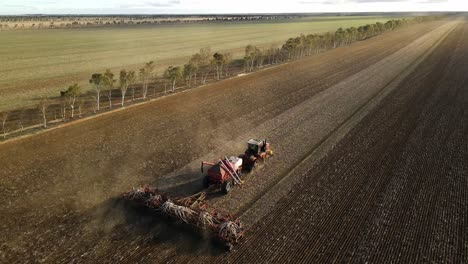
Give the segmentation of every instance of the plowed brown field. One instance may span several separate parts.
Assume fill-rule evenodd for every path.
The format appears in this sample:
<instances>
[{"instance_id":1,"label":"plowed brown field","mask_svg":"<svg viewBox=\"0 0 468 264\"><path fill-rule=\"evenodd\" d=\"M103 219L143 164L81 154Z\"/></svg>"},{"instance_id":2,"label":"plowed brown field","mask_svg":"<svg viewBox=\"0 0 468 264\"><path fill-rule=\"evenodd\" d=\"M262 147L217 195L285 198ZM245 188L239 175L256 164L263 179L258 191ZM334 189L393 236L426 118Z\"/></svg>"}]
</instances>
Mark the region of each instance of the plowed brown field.
<instances>
[{"instance_id":1,"label":"plowed brown field","mask_svg":"<svg viewBox=\"0 0 468 264\"><path fill-rule=\"evenodd\" d=\"M460 177L468 173L465 160L467 156L466 75L468 25L464 23L444 21L417 25L282 66L192 90L130 109L27 138L0 145L0 203L0 262L157 262L210 260L260 262L348 260L361 261L417 261L447 259L466 260L466 209L466 179ZM277 153L273 160L250 175L244 188L236 188L229 196L211 198L211 204L242 216L248 228L246 240L230 255L179 224L162 221L147 211L122 202L117 196L132 187L148 183L179 193L189 193L201 188L201 176L198 169L199 160L216 158L221 154L233 155L241 152L248 137L265 136L271 140ZM316 165L308 158L332 137L339 143ZM271 192L286 180L292 184L290 194ZM354 128L345 136L347 127Z\"/></svg>"},{"instance_id":2,"label":"plowed brown field","mask_svg":"<svg viewBox=\"0 0 468 264\"><path fill-rule=\"evenodd\" d=\"M468 194L467 190L468 182L468 74L468 23L457 28L422 65L407 78L372 112L349 133L325 159L302 175L301 184L296 185L290 194L282 199L269 214L256 225L251 234L237 252L228 256L228 260L256 262L281 263L290 261L296 263L307 262L328 263L332 262L381 263L466 263L468 259Z\"/></svg>"}]
</instances>

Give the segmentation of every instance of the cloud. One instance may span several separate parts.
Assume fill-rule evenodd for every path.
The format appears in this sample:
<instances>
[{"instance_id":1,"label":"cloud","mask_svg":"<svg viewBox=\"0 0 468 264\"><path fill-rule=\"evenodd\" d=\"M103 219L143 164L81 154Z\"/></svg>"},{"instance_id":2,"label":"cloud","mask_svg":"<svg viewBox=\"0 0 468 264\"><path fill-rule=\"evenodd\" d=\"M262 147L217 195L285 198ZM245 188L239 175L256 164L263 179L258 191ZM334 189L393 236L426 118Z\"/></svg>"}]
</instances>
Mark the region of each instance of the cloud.
<instances>
[{"instance_id":1,"label":"cloud","mask_svg":"<svg viewBox=\"0 0 468 264\"><path fill-rule=\"evenodd\" d=\"M167 1L148 1L146 4L146 5L156 7L168 7L177 5L181 4L181 1L179 0L171 0Z\"/></svg>"},{"instance_id":2,"label":"cloud","mask_svg":"<svg viewBox=\"0 0 468 264\"><path fill-rule=\"evenodd\" d=\"M382 3L401 2L408 2L408 0L299 0L298 3L301 4L322 4L331 5L338 4L357 3ZM441 1L439 0L433 0L436 1ZM420 0L423 1L427 1L425 0Z\"/></svg>"},{"instance_id":3,"label":"cloud","mask_svg":"<svg viewBox=\"0 0 468 264\"><path fill-rule=\"evenodd\" d=\"M308 5L309 4L324 4L329 5L338 4L344 1L336 0L300 0L296 3Z\"/></svg>"},{"instance_id":4,"label":"cloud","mask_svg":"<svg viewBox=\"0 0 468 264\"><path fill-rule=\"evenodd\" d=\"M449 1L447 0L298 0L297 3L306 5L311 4L322 4L331 5L336 4L357 3L415 3L420 4L441 3L445 3Z\"/></svg>"},{"instance_id":5,"label":"cloud","mask_svg":"<svg viewBox=\"0 0 468 264\"><path fill-rule=\"evenodd\" d=\"M449 1L447 0L420 0L416 2L420 3L446 3Z\"/></svg>"},{"instance_id":6,"label":"cloud","mask_svg":"<svg viewBox=\"0 0 468 264\"><path fill-rule=\"evenodd\" d=\"M410 1L406 0L347 0L347 2L364 3L399 3L397 2L406 3L415 3L419 4L438 3L445 3L449 1L447 0L414 0Z\"/></svg>"},{"instance_id":7,"label":"cloud","mask_svg":"<svg viewBox=\"0 0 468 264\"><path fill-rule=\"evenodd\" d=\"M7 8L18 9L23 9L34 10L38 10L38 8L34 6L26 5L4 5L3 7Z\"/></svg>"},{"instance_id":8,"label":"cloud","mask_svg":"<svg viewBox=\"0 0 468 264\"><path fill-rule=\"evenodd\" d=\"M409 1L399 0L351 0L348 2L363 3L388 3L403 2L407 2Z\"/></svg>"},{"instance_id":9,"label":"cloud","mask_svg":"<svg viewBox=\"0 0 468 264\"><path fill-rule=\"evenodd\" d=\"M316 12L345 12L420 11L455 11L468 10L468 0L295 0L289 1L267 0L145 0L28 0L0 0L0 14L18 14L31 13L58 14L62 13L68 14L180 14L201 13L205 14L222 13L247 13Z\"/></svg>"},{"instance_id":10,"label":"cloud","mask_svg":"<svg viewBox=\"0 0 468 264\"><path fill-rule=\"evenodd\" d=\"M136 1L127 4L127 3L120 5L121 8L150 8L169 7L173 7L181 4L181 0L149 0L151 1L147 1L139 3Z\"/></svg>"}]
</instances>

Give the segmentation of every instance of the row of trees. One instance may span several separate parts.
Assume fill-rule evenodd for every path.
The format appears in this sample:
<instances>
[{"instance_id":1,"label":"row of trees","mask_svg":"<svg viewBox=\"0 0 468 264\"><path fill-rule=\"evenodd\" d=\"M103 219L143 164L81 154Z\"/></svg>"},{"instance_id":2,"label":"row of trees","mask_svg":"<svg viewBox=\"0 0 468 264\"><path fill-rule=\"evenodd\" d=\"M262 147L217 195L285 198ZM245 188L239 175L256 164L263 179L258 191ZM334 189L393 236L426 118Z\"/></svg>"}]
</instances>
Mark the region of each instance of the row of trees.
<instances>
[{"instance_id":1,"label":"row of trees","mask_svg":"<svg viewBox=\"0 0 468 264\"><path fill-rule=\"evenodd\" d=\"M426 16L416 17L409 19L393 19L384 23L378 22L357 27L340 28L334 32L329 32L321 34L310 34L306 35L302 34L297 37L288 39L280 48L273 46L266 49L260 49L249 44L245 49L244 64L245 62L245 70L250 73L255 68L261 67L265 64L275 64L285 61L297 59L305 56L309 56L323 51L351 44L352 42L364 40L409 24L419 23L443 18L443 14L437 16Z\"/></svg>"},{"instance_id":2,"label":"row of trees","mask_svg":"<svg viewBox=\"0 0 468 264\"><path fill-rule=\"evenodd\" d=\"M191 87L192 85L205 84L211 73L214 73L214 79L219 80L224 77L229 76L230 65L232 61L232 54L228 52L224 53L217 52L213 54L210 47L200 48L200 51L192 55L187 63L183 67L177 66L169 66L165 71L163 75L164 80L171 86L172 93L175 89L176 85L180 80L184 80L187 87Z\"/></svg>"},{"instance_id":3,"label":"row of trees","mask_svg":"<svg viewBox=\"0 0 468 264\"><path fill-rule=\"evenodd\" d=\"M261 67L265 64L274 64L307 56L313 55L322 51L348 45L356 41L364 40L408 24L423 22L440 18L442 16L427 16L423 17L417 17L409 19L390 20L384 23L379 22L358 27L340 28L334 32L329 32L321 34L310 34L306 35L302 34L294 38L290 38L280 47L274 47L259 49L258 47L251 45L246 46L245 50L244 59L245 71L250 72L257 68Z\"/></svg>"},{"instance_id":4,"label":"row of trees","mask_svg":"<svg viewBox=\"0 0 468 264\"><path fill-rule=\"evenodd\" d=\"M184 77L188 87L191 87L192 84L197 84L197 76L199 76L201 84L206 84L207 79L214 70L216 80L229 76L229 65L232 60L232 54L228 52L224 53L217 52L213 54L210 47L201 48L199 52L192 55L187 64L184 65L182 75Z\"/></svg>"},{"instance_id":5,"label":"row of trees","mask_svg":"<svg viewBox=\"0 0 468 264\"><path fill-rule=\"evenodd\" d=\"M392 20L383 23L379 22L358 27L340 28L333 33L301 35L294 38L290 38L281 46L272 46L268 48L259 48L251 44L245 47L243 59L238 61L244 63L244 71L250 72L267 64L274 64L296 59L317 53L321 51L349 44L355 41L363 40L410 23L416 23L436 19L437 16L411 18L410 19ZM178 83L183 83L188 87L200 84L205 84L210 76L217 81L230 75L230 68L234 66L232 53L212 52L208 46L191 56L187 63L182 66L169 66L162 75L166 93L168 84L173 93ZM118 87L121 96L120 105L124 107L128 89L132 90L132 101L135 100L136 82L140 81L140 99L147 99L149 85L161 79L156 75L156 64L151 61L146 63L137 71L120 70L118 79L110 69L104 72L92 74L89 82L94 92L95 106L95 111L101 111L101 97L107 97L109 108L112 109L113 92ZM81 107L84 103L82 96L83 88L77 84L73 84L61 93L61 111L62 119L65 120L67 108L72 119L75 115L75 109L78 103L79 114L81 117ZM45 99L38 104L38 108L44 128L47 128L47 109L51 102ZM6 134L5 124L9 113L2 113L1 120L3 134Z\"/></svg>"},{"instance_id":6,"label":"row of trees","mask_svg":"<svg viewBox=\"0 0 468 264\"><path fill-rule=\"evenodd\" d=\"M128 71L124 69L120 71L119 78L116 80L114 73L109 69L102 73L96 73L92 74L89 82L92 86L95 94L96 106L96 110L100 112L101 106L101 99L103 95L108 99L110 109L112 109L113 90L118 87L120 91L121 99L120 105L123 107L125 103L125 99L129 88L132 88L132 100L135 100L135 87L134 85L139 77L142 84L142 97L146 98L148 90L148 85L156 78L154 61L150 61L141 68L138 75L135 71ZM81 117L81 108L84 103L84 100L78 100L82 94L83 89L78 83L70 86L64 91L61 92L61 99L60 107L62 119L65 120L67 108L69 111L69 117L74 118L76 105L78 102L79 113ZM43 127L47 129L47 111L51 101L45 98L39 102L37 107L40 113ZM4 121L3 123L3 130L5 130Z\"/></svg>"},{"instance_id":7,"label":"row of trees","mask_svg":"<svg viewBox=\"0 0 468 264\"><path fill-rule=\"evenodd\" d=\"M93 87L96 97L96 110L100 111L101 107L100 104L103 93L109 101L109 108L112 108L112 93L117 82L121 97L121 106L124 106L127 93L129 87L132 91L132 100L135 100L135 84L139 78L142 85L142 98L146 99L148 92L148 87L150 83L156 80L157 76L155 70L156 65L152 60L140 68L138 74L134 71L128 71L124 69L120 71L118 80L114 78L114 73L109 69L102 73L93 73L89 81L89 82Z\"/></svg>"},{"instance_id":8,"label":"row of trees","mask_svg":"<svg viewBox=\"0 0 468 264\"><path fill-rule=\"evenodd\" d=\"M135 100L135 85L138 80L141 82L141 99L147 99L149 85L159 79L156 73L156 65L154 61L146 62L143 67L139 69L138 74L134 71L121 70L117 80L113 72L109 69L102 73L92 73L89 83L92 87L95 97L95 110L100 111L103 96L108 100L108 107L112 109L113 92L117 88L119 89L121 98L120 105L124 107L128 89L132 89L132 101ZM183 79L188 87L199 84L205 84L211 72L214 72L216 80L218 80L229 75L229 65L233 56L229 53L221 53L217 52L212 55L210 47L202 48L202 49L191 57L188 63L182 68L179 66L169 66L164 72L162 77L165 82L165 86L170 85L170 90L174 92L177 84ZM62 119L65 120L67 109L69 109L69 116L74 119L77 100L82 93L83 88L76 83L61 92L61 102L60 106ZM47 110L51 102L46 99L42 99L38 105L38 109L41 114L43 128L47 128ZM81 100L78 105L81 117L81 108L83 101Z\"/></svg>"}]
</instances>

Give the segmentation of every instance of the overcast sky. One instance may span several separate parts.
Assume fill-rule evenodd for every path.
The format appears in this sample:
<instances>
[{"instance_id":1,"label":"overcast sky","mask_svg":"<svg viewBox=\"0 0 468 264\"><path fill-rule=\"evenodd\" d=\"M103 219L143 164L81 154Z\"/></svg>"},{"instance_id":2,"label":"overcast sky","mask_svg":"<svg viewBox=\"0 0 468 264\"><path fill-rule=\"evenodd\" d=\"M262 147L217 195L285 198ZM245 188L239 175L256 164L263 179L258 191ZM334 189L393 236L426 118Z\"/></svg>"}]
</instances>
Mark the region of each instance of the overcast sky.
<instances>
[{"instance_id":1,"label":"overcast sky","mask_svg":"<svg viewBox=\"0 0 468 264\"><path fill-rule=\"evenodd\" d=\"M213 13L274 13L297 12L357 12L422 11L468 11L468 0L0 0L0 14L30 14L34 13L53 14L63 13L70 14L168 14Z\"/></svg>"}]
</instances>

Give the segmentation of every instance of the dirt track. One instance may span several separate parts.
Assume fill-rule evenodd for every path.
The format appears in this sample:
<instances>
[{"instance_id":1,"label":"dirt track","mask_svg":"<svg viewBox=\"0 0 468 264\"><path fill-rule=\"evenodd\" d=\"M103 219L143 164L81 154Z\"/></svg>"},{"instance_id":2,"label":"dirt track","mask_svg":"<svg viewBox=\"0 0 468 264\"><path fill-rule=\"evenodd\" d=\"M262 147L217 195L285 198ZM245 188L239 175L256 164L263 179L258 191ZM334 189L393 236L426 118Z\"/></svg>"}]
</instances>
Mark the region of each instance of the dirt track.
<instances>
[{"instance_id":1,"label":"dirt track","mask_svg":"<svg viewBox=\"0 0 468 264\"><path fill-rule=\"evenodd\" d=\"M7 162L0 174L0 198L4 206L0 209L2 226L0 256L6 260L31 261L90 261L94 260L157 261L171 260L174 256L215 255L220 252L209 244L202 248L199 238L180 231L180 227L160 222L149 214L127 206L113 198L133 186L151 182L178 192L188 192L200 185L200 175L194 175L190 165L205 157L214 157L226 151L237 153L243 148L243 143L230 145L230 141L252 136L267 135L276 145L278 157L252 177L248 188L234 192L227 198L216 198L212 200L214 204L235 212L247 205L297 161L355 110L421 56L449 29L449 25L418 39L436 26L432 23L402 30L276 68L197 89L123 112L118 113L1 146L0 160ZM236 259L250 256L243 251L250 244L265 238L260 235L266 228L261 224L255 227L261 231L250 236L239 249L242 255L230 254L229 258ZM438 52L450 53L454 50L438 48ZM344 142L349 140L362 125L359 125ZM333 162L331 153L323 167ZM443 41L444 45L454 42L452 33L449 41ZM286 201L282 201L274 211L286 209L279 207ZM305 174L314 179L315 172ZM347 149L340 145L335 151ZM275 220L267 217L263 222ZM364 197L357 188L356 194ZM265 247L265 252L273 249ZM337 247L342 245L336 240Z\"/></svg>"}]
</instances>

